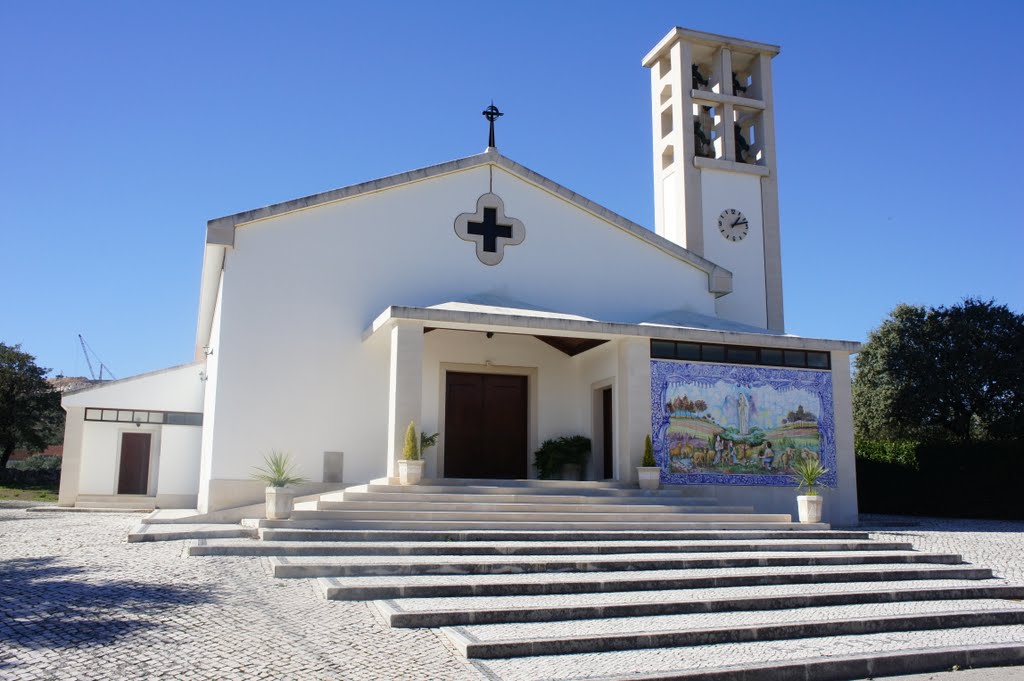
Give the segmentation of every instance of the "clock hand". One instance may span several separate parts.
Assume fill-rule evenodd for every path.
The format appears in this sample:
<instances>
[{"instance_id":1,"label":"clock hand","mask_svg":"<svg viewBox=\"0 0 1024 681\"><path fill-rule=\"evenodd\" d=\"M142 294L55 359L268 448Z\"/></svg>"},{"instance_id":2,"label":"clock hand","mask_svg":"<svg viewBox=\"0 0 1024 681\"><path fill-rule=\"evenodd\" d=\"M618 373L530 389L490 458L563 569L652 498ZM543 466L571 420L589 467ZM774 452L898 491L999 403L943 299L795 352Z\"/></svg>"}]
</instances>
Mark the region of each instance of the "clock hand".
<instances>
[{"instance_id":1,"label":"clock hand","mask_svg":"<svg viewBox=\"0 0 1024 681\"><path fill-rule=\"evenodd\" d=\"M748 224L748 220L743 220L737 219L737 220L733 222L731 226L735 227L742 224L744 225Z\"/></svg>"}]
</instances>

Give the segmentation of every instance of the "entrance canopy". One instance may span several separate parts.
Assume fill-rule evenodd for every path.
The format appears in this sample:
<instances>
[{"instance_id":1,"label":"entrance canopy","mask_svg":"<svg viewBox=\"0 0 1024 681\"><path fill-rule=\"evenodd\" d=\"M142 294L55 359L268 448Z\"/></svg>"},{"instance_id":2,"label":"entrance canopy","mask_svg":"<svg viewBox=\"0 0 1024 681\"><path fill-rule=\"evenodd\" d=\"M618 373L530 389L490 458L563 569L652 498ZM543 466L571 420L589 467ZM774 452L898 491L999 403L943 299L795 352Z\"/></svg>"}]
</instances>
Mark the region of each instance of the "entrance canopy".
<instances>
[{"instance_id":1,"label":"entrance canopy","mask_svg":"<svg viewBox=\"0 0 1024 681\"><path fill-rule=\"evenodd\" d=\"M608 463L590 471L591 477L628 480L651 426L651 372L652 340L803 350L856 352L858 343L804 338L771 332L686 311L667 312L642 322L604 321L492 297L481 297L468 301L452 301L429 307L389 306L364 332L364 343L387 343L389 350L388 476L395 476L407 424L441 432L441 441L427 462L427 471L438 477L521 477L531 470L529 456L544 438L574 433L592 433L596 451L608 451ZM614 446L599 441L606 430ZM482 469L481 456L492 459Z\"/></svg>"}]
</instances>

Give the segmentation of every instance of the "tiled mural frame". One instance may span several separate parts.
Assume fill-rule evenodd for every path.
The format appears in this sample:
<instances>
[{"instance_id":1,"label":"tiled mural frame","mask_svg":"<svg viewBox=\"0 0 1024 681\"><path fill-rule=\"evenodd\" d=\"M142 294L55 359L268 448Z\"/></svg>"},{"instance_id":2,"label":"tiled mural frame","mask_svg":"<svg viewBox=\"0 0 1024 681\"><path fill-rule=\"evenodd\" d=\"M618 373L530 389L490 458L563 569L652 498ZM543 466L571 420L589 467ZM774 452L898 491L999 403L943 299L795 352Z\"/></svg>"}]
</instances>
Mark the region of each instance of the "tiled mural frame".
<instances>
[{"instance_id":1,"label":"tiled mural frame","mask_svg":"<svg viewBox=\"0 0 1024 681\"><path fill-rule=\"evenodd\" d=\"M818 425L820 440L819 456L822 465L829 469L818 483L828 487L836 486L836 455L834 410L831 372L823 371L695 363L667 360L651 360L651 377L652 436L656 463L661 469L661 481L669 484L772 486L795 486L794 478L784 474L720 473L708 472L681 473L670 471L666 434L670 425L669 414L664 410L669 383L683 383L709 386L721 380L745 389L767 386L780 391L799 389L809 392L819 399Z\"/></svg>"}]
</instances>

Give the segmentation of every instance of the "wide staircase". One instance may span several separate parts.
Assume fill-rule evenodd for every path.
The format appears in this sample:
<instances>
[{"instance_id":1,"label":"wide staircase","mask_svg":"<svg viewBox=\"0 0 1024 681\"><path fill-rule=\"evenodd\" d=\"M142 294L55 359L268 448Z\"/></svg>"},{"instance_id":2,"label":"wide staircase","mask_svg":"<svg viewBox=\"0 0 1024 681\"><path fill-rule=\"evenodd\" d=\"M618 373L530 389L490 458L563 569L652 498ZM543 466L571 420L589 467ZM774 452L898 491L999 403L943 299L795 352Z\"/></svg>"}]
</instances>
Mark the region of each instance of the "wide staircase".
<instances>
[{"instance_id":1,"label":"wide staircase","mask_svg":"<svg viewBox=\"0 0 1024 681\"><path fill-rule=\"evenodd\" d=\"M647 492L614 483L582 482L436 480L408 488L384 483L361 485L299 503L289 521L247 520L259 539L200 539L188 548L192 556L245 555L268 557L275 577L315 579L326 599L372 601L390 627L435 627L488 679L851 679L963 667L1024 663L1024 587L996 578L989 569L964 564L959 555L917 552L909 543L872 541L867 533L796 523L786 514L761 514L748 507L726 507L688 487Z\"/></svg>"}]
</instances>

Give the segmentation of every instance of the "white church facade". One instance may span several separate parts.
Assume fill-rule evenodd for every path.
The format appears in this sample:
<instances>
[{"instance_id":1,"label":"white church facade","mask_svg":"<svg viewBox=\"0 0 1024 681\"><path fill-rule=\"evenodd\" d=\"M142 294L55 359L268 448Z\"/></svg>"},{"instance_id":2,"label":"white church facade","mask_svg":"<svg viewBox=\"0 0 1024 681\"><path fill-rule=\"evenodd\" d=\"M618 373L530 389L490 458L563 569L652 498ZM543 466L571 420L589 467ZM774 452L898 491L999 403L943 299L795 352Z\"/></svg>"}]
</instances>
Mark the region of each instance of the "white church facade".
<instances>
[{"instance_id":1,"label":"white church facade","mask_svg":"<svg viewBox=\"0 0 1024 681\"><path fill-rule=\"evenodd\" d=\"M635 482L647 434L651 434L664 485L690 485L725 502L754 506L759 512L796 512L791 467L801 457L816 457L828 467L825 522L854 524L857 514L849 362L858 344L785 334L771 70L778 47L676 28L643 60L651 75L656 230L639 226L489 148L478 155L213 220L208 224L193 363L69 393L60 505L115 498L137 505L217 511L261 501L264 487L250 476L271 449L289 452L310 493L396 476L406 424L441 436L426 454L425 478L534 478L533 453L547 438L583 433L594 445L584 479Z\"/></svg>"}]
</instances>

